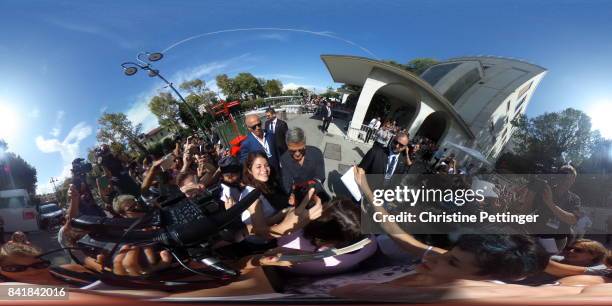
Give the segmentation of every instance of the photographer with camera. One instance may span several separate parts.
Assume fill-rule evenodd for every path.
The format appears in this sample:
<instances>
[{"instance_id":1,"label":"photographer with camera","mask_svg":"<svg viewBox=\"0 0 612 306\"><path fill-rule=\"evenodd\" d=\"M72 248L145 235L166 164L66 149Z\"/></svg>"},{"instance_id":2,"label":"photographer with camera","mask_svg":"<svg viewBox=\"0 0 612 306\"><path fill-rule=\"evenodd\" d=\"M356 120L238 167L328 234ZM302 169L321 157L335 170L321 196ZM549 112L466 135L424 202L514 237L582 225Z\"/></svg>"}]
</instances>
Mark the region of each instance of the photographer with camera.
<instances>
[{"instance_id":1,"label":"photographer with camera","mask_svg":"<svg viewBox=\"0 0 612 306\"><path fill-rule=\"evenodd\" d=\"M84 215L105 216L104 211L99 207L95 201L90 187L87 183L87 174L91 172L93 168L91 164L86 162L81 158L77 158L72 163L72 169L71 171L73 175L72 179L72 183L70 187L71 197L70 207L76 207L78 212L77 216Z\"/></svg>"},{"instance_id":2,"label":"photographer with camera","mask_svg":"<svg viewBox=\"0 0 612 306\"><path fill-rule=\"evenodd\" d=\"M104 175L110 179L114 192L113 196L119 194L130 194L137 197L140 196L140 189L134 178L129 175L129 169L124 167L122 161L111 152L110 148L107 144L103 144L95 150L95 154L97 161L97 163L103 171Z\"/></svg>"},{"instance_id":3,"label":"photographer with camera","mask_svg":"<svg viewBox=\"0 0 612 306\"><path fill-rule=\"evenodd\" d=\"M84 236L87 232L72 227L71 220L80 216L85 215L102 217L106 217L104 210L97 205L93 197L90 189L86 182L86 176L92 169L92 165L86 162L81 158L77 158L72 163L72 172L73 176L71 184L68 191L69 203L67 213L65 217L65 222L58 232L58 241L61 247L75 247L78 240Z\"/></svg>"}]
</instances>

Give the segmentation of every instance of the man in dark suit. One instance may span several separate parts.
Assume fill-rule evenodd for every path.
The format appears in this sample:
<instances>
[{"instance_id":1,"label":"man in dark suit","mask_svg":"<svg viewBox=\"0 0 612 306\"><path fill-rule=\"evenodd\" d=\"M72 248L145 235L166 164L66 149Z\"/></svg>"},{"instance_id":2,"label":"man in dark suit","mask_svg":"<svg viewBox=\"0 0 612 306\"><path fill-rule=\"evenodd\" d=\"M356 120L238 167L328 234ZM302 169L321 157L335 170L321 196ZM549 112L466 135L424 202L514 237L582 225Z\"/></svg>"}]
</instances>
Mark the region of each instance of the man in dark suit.
<instances>
[{"instance_id":1,"label":"man in dark suit","mask_svg":"<svg viewBox=\"0 0 612 306\"><path fill-rule=\"evenodd\" d=\"M323 112L323 122L322 131L326 133L328 129L332 119L332 113L331 104L330 102L326 102L322 110Z\"/></svg>"},{"instance_id":2,"label":"man in dark suit","mask_svg":"<svg viewBox=\"0 0 612 306\"><path fill-rule=\"evenodd\" d=\"M245 116L245 123L249 131L246 139L240 144L239 159L242 164L250 152L255 152L259 151L264 152L268 156L269 164L278 171L279 167L278 156L275 149L275 144L273 135L264 131L261 120L258 115L253 114Z\"/></svg>"},{"instance_id":3,"label":"man in dark suit","mask_svg":"<svg viewBox=\"0 0 612 306\"><path fill-rule=\"evenodd\" d=\"M406 174L412 162L409 157L408 152L409 136L405 133L398 133L388 147L374 146L366 153L359 165L359 167L364 169L366 174L373 174L378 175L374 182L369 183L378 188L391 186L392 180L392 175L397 175Z\"/></svg>"},{"instance_id":4,"label":"man in dark suit","mask_svg":"<svg viewBox=\"0 0 612 306\"><path fill-rule=\"evenodd\" d=\"M266 133L272 134L274 137L277 156L281 156L287 151L286 136L288 130L288 126L286 122L280 119L278 119L275 110L272 108L268 108L265 113L267 120L265 124L265 129Z\"/></svg>"}]
</instances>

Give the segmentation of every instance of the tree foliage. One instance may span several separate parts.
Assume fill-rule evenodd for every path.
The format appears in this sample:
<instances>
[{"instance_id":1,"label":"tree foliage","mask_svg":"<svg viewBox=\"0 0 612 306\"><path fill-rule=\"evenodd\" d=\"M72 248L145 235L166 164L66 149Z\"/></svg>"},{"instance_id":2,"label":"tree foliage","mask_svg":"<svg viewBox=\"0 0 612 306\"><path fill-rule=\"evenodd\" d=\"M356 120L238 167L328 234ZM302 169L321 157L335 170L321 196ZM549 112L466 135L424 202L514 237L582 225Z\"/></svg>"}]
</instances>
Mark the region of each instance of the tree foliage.
<instances>
[{"instance_id":1,"label":"tree foliage","mask_svg":"<svg viewBox=\"0 0 612 306\"><path fill-rule=\"evenodd\" d=\"M8 152L8 145L4 140L0 139L0 190L11 189L26 189L31 194L35 194L37 182L37 170L18 155L12 152Z\"/></svg>"},{"instance_id":2,"label":"tree foliage","mask_svg":"<svg viewBox=\"0 0 612 306\"><path fill-rule=\"evenodd\" d=\"M178 101L168 92L162 92L155 96L150 100L148 105L150 110L157 118L160 126L170 131L177 132L182 128L180 124L179 107Z\"/></svg>"},{"instance_id":3,"label":"tree foliage","mask_svg":"<svg viewBox=\"0 0 612 306\"><path fill-rule=\"evenodd\" d=\"M329 86L328 88L327 86L326 92L323 93L319 96L322 96L326 98L340 98L341 96L341 94L337 92L337 91L332 88L334 87Z\"/></svg>"},{"instance_id":4,"label":"tree foliage","mask_svg":"<svg viewBox=\"0 0 612 306\"><path fill-rule=\"evenodd\" d=\"M515 150L520 156L541 164L548 168L553 166L557 166L565 162L570 162L577 165L590 156L598 134L591 131L591 121L588 115L579 110L569 108L560 112L546 113L530 119L522 115L513 120L512 124L517 128L513 135L513 139L516 144Z\"/></svg>"},{"instance_id":5,"label":"tree foliage","mask_svg":"<svg viewBox=\"0 0 612 306\"><path fill-rule=\"evenodd\" d=\"M97 134L97 140L102 143L106 143L110 144L117 143L122 145L144 153L146 149L140 141L139 136L142 132L142 128L141 124L134 125L127 117L124 113L103 113L101 117L97 120L100 127Z\"/></svg>"},{"instance_id":6,"label":"tree foliage","mask_svg":"<svg viewBox=\"0 0 612 306\"><path fill-rule=\"evenodd\" d=\"M439 63L438 61L432 58L415 58L406 64L402 64L397 62L393 60L386 60L382 62L384 62L396 66L400 68L411 72L416 75L420 75L426 70L430 67L434 65Z\"/></svg>"},{"instance_id":7,"label":"tree foliage","mask_svg":"<svg viewBox=\"0 0 612 306\"><path fill-rule=\"evenodd\" d=\"M264 89L267 96L270 97L280 96L282 93L283 85L281 81L279 80L272 79L270 80L265 80L264 85Z\"/></svg>"},{"instance_id":8,"label":"tree foliage","mask_svg":"<svg viewBox=\"0 0 612 306\"><path fill-rule=\"evenodd\" d=\"M417 75L420 75L430 67L439 63L440 62L435 59L431 58L416 58L412 60L406 65L408 70L412 72Z\"/></svg>"},{"instance_id":9,"label":"tree foliage","mask_svg":"<svg viewBox=\"0 0 612 306\"><path fill-rule=\"evenodd\" d=\"M257 78L250 73L246 72L241 72L232 78L225 74L217 75L216 80L217 85L225 96L227 101L236 100L254 100L260 98L278 96L283 94L283 85L281 81L276 79L266 80L262 78Z\"/></svg>"}]
</instances>

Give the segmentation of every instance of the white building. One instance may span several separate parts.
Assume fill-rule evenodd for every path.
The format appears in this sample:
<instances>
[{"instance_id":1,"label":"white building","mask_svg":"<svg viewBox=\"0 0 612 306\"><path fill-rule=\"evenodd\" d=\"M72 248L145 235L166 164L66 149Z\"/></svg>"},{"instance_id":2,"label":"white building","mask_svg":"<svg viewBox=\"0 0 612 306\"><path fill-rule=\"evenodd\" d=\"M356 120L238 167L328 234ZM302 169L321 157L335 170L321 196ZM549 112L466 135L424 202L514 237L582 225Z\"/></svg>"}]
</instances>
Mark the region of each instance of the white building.
<instances>
[{"instance_id":1,"label":"white building","mask_svg":"<svg viewBox=\"0 0 612 306\"><path fill-rule=\"evenodd\" d=\"M519 60L496 57L467 57L455 58L431 67L419 77L401 68L382 62L366 58L350 56L322 55L322 58L335 82L363 87L347 134L349 138L355 139L366 119L366 113L375 94L381 94L391 102L390 120L396 120L398 125L407 127L412 136L424 136L436 141L442 146L449 142L476 149L492 161L497 157L513 133L511 122L518 114L524 113L533 93L546 72L545 68Z\"/></svg>"},{"instance_id":2,"label":"white building","mask_svg":"<svg viewBox=\"0 0 612 306\"><path fill-rule=\"evenodd\" d=\"M144 146L148 146L152 145L152 144L163 140L163 139L167 137L171 137L175 134L172 133L166 129L161 127L157 127L140 136L140 139Z\"/></svg>"}]
</instances>

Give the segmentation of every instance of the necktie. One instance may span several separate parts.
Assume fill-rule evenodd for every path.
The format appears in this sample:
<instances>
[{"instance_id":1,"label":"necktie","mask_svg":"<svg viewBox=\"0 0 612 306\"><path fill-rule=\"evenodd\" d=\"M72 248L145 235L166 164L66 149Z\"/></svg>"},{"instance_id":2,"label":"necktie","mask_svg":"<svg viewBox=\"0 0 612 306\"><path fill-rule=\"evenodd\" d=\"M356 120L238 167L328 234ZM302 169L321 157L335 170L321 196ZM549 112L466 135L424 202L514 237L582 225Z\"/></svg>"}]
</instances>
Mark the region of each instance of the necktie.
<instances>
[{"instance_id":1,"label":"necktie","mask_svg":"<svg viewBox=\"0 0 612 306\"><path fill-rule=\"evenodd\" d=\"M397 156L392 156L390 161L388 164L387 169L385 174L385 178L389 178L393 175L393 171L397 160Z\"/></svg>"}]
</instances>

